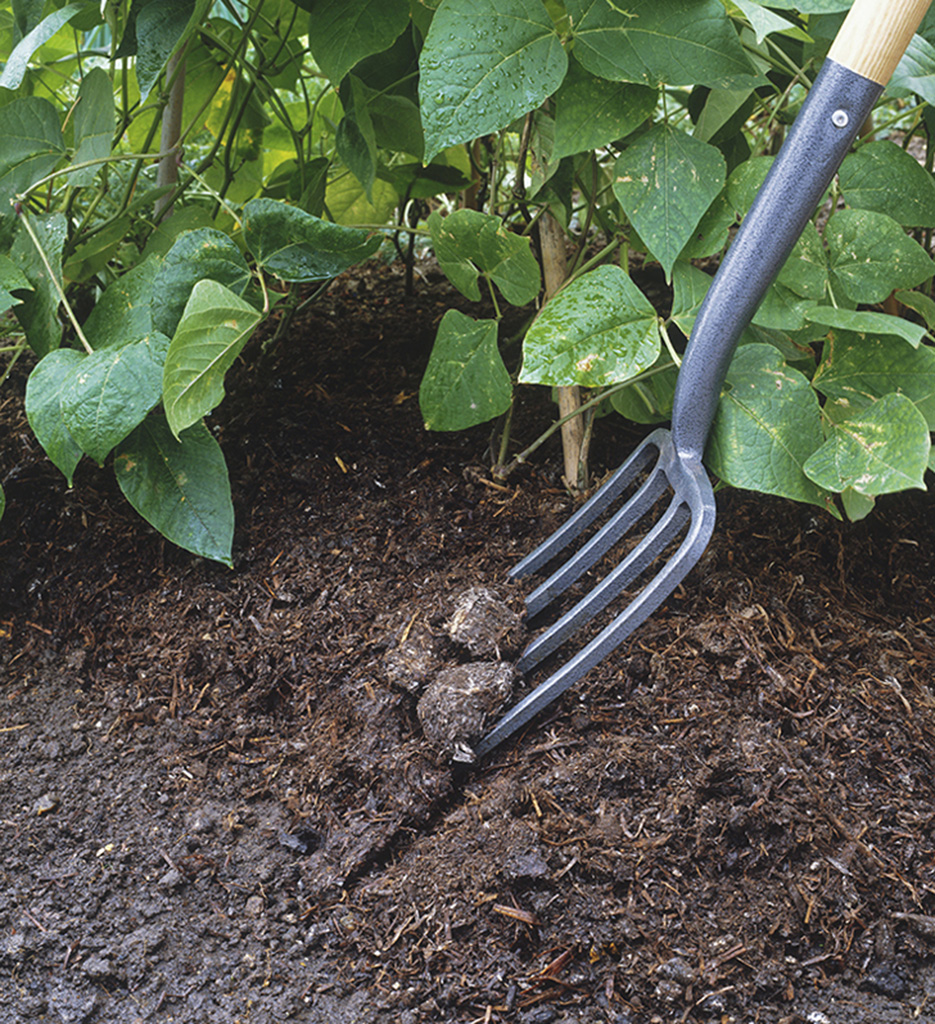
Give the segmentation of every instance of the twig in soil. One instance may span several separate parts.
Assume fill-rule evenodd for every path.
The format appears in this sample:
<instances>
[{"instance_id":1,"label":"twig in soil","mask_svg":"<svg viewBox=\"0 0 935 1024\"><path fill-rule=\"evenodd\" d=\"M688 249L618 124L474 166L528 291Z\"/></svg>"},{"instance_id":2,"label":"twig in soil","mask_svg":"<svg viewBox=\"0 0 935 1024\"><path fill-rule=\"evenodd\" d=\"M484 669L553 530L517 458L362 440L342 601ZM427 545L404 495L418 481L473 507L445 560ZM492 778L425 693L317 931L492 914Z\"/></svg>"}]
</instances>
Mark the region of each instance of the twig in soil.
<instances>
[{"instance_id":1,"label":"twig in soil","mask_svg":"<svg viewBox=\"0 0 935 1024\"><path fill-rule=\"evenodd\" d=\"M542 922L533 914L527 911L501 904L494 904L492 910L504 916L521 922L529 926L537 926Z\"/></svg>"}]
</instances>

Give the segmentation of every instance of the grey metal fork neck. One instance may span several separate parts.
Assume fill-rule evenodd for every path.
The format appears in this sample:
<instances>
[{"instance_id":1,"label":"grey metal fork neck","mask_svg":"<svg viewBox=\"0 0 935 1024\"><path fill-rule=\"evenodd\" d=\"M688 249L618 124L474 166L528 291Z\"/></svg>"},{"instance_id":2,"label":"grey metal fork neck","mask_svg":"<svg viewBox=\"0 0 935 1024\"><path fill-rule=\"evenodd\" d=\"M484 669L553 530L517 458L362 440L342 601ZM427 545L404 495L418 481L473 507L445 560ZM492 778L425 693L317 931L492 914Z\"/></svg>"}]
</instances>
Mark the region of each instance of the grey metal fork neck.
<instances>
[{"instance_id":1,"label":"grey metal fork neck","mask_svg":"<svg viewBox=\"0 0 935 1024\"><path fill-rule=\"evenodd\" d=\"M699 312L679 373L673 407L672 432L676 449L681 456L701 460L731 359L740 337L782 267L884 87L830 60L825 61L785 142L716 275Z\"/></svg>"}]
</instances>

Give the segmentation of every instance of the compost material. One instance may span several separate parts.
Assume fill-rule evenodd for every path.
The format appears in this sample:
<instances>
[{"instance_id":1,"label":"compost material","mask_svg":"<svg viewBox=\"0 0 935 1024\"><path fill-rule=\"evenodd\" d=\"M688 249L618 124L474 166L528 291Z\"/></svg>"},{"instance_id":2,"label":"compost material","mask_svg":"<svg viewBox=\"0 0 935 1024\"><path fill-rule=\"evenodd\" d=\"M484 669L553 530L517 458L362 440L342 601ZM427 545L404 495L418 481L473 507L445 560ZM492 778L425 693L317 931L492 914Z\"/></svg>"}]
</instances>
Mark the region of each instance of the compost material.
<instances>
[{"instance_id":1,"label":"compost material","mask_svg":"<svg viewBox=\"0 0 935 1024\"><path fill-rule=\"evenodd\" d=\"M284 334L254 340L228 378L228 396L210 422L228 457L238 520L233 571L174 549L143 523L122 499L109 469L83 462L69 491L27 430L22 401L26 367L18 365L0 403L0 475L8 500L0 534L0 1021L76 1024L328 1022L362 1024L671 1024L874 1024L935 1019L935 518L928 494L889 497L865 523L842 525L816 509L738 492L721 492L717 536L682 588L624 646L522 733L480 763L466 763L482 722L540 678L516 679L511 667L525 640L521 590L506 571L575 509L560 483L560 452L546 444L516 476L494 481L487 470L488 425L455 435L424 432L416 395L438 321L451 303L480 316L426 263L413 298L404 297L400 268L373 266L343 279ZM514 450L532 440L554 416L547 391L526 390L514 415ZM602 419L591 452L596 476L616 467L640 436Z\"/></svg>"}]
</instances>

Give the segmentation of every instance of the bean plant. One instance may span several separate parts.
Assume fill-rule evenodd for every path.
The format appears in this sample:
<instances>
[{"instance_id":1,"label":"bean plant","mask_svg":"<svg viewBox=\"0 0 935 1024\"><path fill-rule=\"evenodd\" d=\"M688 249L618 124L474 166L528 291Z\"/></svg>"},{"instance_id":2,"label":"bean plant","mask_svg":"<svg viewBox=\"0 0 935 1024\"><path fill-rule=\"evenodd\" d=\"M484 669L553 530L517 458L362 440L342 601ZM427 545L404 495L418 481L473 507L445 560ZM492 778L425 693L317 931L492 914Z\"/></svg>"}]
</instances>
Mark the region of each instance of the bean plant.
<instances>
[{"instance_id":1,"label":"bean plant","mask_svg":"<svg viewBox=\"0 0 935 1024\"><path fill-rule=\"evenodd\" d=\"M276 311L281 323L338 275L396 243L407 258L416 235L428 241L452 285L473 301L488 297L493 316L443 315L419 393L422 416L430 430L459 430L492 420L500 437L492 469L502 477L531 455L510 437L511 410L527 384L555 389L563 434L569 487L587 487L587 439L600 412L651 424L669 416L679 357L719 256L727 248L824 56L850 0L469 0L0 0L0 308L17 326L4 334L5 374L22 354L32 353L25 408L33 432L69 486L82 457L111 464L126 499L163 535L187 550L230 565L234 518L224 457L206 419L224 397L224 377L262 321ZM731 366L708 447L707 463L725 484L786 496L859 519L883 493L923 486L935 416L935 302L931 294L935 191L929 135L935 125L935 18L917 34L874 116L747 330ZM673 298L664 318L630 274L635 266L657 267ZM528 320L518 335L505 336L505 307L525 308Z\"/></svg>"}]
</instances>

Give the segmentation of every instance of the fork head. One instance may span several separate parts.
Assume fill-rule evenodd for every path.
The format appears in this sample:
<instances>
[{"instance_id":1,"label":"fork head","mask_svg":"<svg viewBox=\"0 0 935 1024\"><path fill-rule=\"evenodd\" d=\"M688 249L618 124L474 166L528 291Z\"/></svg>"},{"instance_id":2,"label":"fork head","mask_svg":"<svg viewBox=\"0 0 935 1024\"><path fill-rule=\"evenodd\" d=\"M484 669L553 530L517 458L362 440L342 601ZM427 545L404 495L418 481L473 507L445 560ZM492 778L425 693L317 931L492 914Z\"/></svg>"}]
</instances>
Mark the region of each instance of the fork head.
<instances>
[{"instance_id":1,"label":"fork head","mask_svg":"<svg viewBox=\"0 0 935 1024\"><path fill-rule=\"evenodd\" d=\"M650 434L631 456L574 515L514 568L510 575L519 578L539 571L580 540L602 515L607 517L598 530L559 565L526 599L529 619L541 613L619 542L635 525L648 519L649 512L666 494L670 495L666 508L644 536L606 576L530 643L516 667L521 673L528 672L610 604L612 600L652 566L674 541L682 537L677 549L660 566L616 617L595 637L560 665L548 678L508 711L475 749L478 758L493 749L604 659L670 595L704 553L714 527L716 511L712 487L698 458L677 450L669 430L659 429Z\"/></svg>"}]
</instances>

